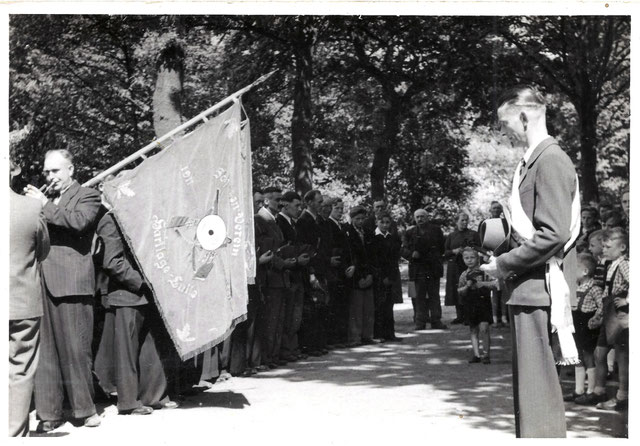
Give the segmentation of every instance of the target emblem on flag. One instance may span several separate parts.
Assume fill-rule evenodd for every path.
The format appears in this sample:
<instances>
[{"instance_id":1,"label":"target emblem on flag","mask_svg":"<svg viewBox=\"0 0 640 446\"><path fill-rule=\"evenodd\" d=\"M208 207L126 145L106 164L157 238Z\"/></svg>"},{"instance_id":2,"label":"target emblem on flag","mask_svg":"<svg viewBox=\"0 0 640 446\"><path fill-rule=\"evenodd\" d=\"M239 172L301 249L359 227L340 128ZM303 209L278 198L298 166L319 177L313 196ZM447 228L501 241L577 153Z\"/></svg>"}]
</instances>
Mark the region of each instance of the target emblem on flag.
<instances>
[{"instance_id":1,"label":"target emblem on flag","mask_svg":"<svg viewBox=\"0 0 640 446\"><path fill-rule=\"evenodd\" d=\"M220 216L216 215L207 215L199 221L196 231L196 237L202 247L206 250L212 251L220 247L227 239L226 225Z\"/></svg>"}]
</instances>

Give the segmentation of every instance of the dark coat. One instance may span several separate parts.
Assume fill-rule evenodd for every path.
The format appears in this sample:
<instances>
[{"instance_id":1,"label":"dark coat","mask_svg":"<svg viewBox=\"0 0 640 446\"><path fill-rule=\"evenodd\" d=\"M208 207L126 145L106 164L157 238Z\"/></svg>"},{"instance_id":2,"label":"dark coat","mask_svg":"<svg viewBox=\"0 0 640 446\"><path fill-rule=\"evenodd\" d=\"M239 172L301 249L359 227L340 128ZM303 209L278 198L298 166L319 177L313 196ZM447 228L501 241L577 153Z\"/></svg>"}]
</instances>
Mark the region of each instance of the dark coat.
<instances>
[{"instance_id":1,"label":"dark coat","mask_svg":"<svg viewBox=\"0 0 640 446\"><path fill-rule=\"evenodd\" d=\"M444 238L443 233L440 227L432 224L426 223L422 229L415 226L409 227L405 232L402 239L402 247L401 252L402 256L409 261L409 280L415 280L418 278L423 278L438 279L443 276L442 256L444 253ZM413 259L412 253L417 250L421 256L419 259Z\"/></svg>"},{"instance_id":2,"label":"dark coat","mask_svg":"<svg viewBox=\"0 0 640 446\"><path fill-rule=\"evenodd\" d=\"M277 251L285 244L284 237L274 218L273 219L263 213L269 212L266 208L262 208L254 217L254 221L256 225L256 232L261 235L255 239L259 245L261 254L270 250L274 253L274 255L266 270L265 286L271 288L283 288L288 286L284 273L284 260Z\"/></svg>"},{"instance_id":3,"label":"dark coat","mask_svg":"<svg viewBox=\"0 0 640 446\"><path fill-rule=\"evenodd\" d=\"M353 277L347 280L347 285L354 289L360 289L358 283L360 279L363 279L370 275L376 276L376 267L375 252L373 246L373 238L370 233L364 232L364 243L358 233L350 223L346 228L349 250L349 262L344 265L344 270L350 265L355 266L355 271Z\"/></svg>"},{"instance_id":4,"label":"dark coat","mask_svg":"<svg viewBox=\"0 0 640 446\"><path fill-rule=\"evenodd\" d=\"M310 245L316 252L308 266L310 273L316 274L317 276L325 278L327 273L328 261L325 250L321 249L322 230L318 221L308 212L303 212L296 222L296 229L298 236L298 243Z\"/></svg>"},{"instance_id":5,"label":"dark coat","mask_svg":"<svg viewBox=\"0 0 640 446\"><path fill-rule=\"evenodd\" d=\"M42 264L42 268L46 286L50 294L55 297L82 295L88 295L93 296L95 292L95 275L92 257L92 246L95 229L97 223L96 218L101 205L100 194L93 189L82 187L75 180L66 192L62 194L57 205L50 201L43 206L43 212L47 221L51 247L50 254Z\"/></svg>"},{"instance_id":6,"label":"dark coat","mask_svg":"<svg viewBox=\"0 0 640 446\"><path fill-rule=\"evenodd\" d=\"M112 213L108 211L99 222L95 233L101 238L103 248L102 269L108 279L106 303L110 306L136 306L148 304L143 287L145 282L129 249L125 244L123 236Z\"/></svg>"}]
</instances>

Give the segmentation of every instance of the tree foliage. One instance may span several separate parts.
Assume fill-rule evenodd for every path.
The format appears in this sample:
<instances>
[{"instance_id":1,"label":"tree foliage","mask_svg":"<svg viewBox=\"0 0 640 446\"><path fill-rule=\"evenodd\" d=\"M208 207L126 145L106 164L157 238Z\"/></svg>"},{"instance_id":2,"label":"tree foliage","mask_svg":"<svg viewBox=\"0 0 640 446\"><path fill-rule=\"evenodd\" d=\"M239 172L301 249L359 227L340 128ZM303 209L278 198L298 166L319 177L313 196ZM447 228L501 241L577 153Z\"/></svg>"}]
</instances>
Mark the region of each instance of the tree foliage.
<instances>
[{"instance_id":1,"label":"tree foliage","mask_svg":"<svg viewBox=\"0 0 640 446\"><path fill-rule=\"evenodd\" d=\"M344 198L348 204L365 203L372 197L387 197L396 216L407 221L415 208L427 207L433 218L451 226L455 213L464 208L479 220L493 198L504 199L516 154L490 130L498 92L505 87L522 82L538 84L548 93L548 125L578 165L586 200L615 195L628 179L629 137L629 18L622 17L500 17L180 16L22 15L10 17L10 110L11 150L23 168L23 182L42 184L41 165L46 149L67 148L76 155L76 177L82 182L135 151L181 121L195 115L269 71L278 70L270 80L243 96L243 106L251 119L254 183L258 186L275 185L304 192L313 187ZM160 127L163 105L175 119Z\"/></svg>"}]
</instances>

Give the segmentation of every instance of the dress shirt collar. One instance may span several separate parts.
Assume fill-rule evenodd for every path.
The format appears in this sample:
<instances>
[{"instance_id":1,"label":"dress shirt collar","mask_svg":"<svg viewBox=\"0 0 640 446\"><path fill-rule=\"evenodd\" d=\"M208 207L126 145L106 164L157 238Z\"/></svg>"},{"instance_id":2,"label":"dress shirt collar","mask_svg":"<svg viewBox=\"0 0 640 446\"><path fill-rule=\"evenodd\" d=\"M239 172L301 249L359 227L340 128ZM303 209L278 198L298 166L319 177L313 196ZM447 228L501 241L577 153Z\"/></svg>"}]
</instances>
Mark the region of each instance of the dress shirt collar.
<instances>
[{"instance_id":1,"label":"dress shirt collar","mask_svg":"<svg viewBox=\"0 0 640 446\"><path fill-rule=\"evenodd\" d=\"M548 138L549 138L549 135L545 135L540 138L532 141L528 148L523 156L523 159L525 163L527 163L534 151L538 146L541 143Z\"/></svg>"},{"instance_id":2,"label":"dress shirt collar","mask_svg":"<svg viewBox=\"0 0 640 446\"><path fill-rule=\"evenodd\" d=\"M329 219L333 221L340 229L341 227L341 223L334 218L330 216Z\"/></svg>"},{"instance_id":3,"label":"dress shirt collar","mask_svg":"<svg viewBox=\"0 0 640 446\"><path fill-rule=\"evenodd\" d=\"M375 235L381 235L385 238L387 238L390 234L390 232L383 233L377 226L375 230Z\"/></svg>"}]
</instances>

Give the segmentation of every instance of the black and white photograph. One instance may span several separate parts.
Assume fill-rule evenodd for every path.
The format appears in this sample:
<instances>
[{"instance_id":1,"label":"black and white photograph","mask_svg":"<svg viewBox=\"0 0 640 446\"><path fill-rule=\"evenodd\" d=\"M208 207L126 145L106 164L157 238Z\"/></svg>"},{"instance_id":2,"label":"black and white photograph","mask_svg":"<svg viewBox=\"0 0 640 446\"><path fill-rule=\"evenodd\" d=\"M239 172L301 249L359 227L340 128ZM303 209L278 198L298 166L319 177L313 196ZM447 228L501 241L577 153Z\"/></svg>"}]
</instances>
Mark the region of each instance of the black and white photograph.
<instances>
[{"instance_id":1,"label":"black and white photograph","mask_svg":"<svg viewBox=\"0 0 640 446\"><path fill-rule=\"evenodd\" d=\"M72 442L222 442L241 445L377 445L467 441L506 443L521 438L630 439L629 412L634 413L629 315L630 290L632 41L637 41L637 6L624 1L434 1L362 2L301 1L17 2L0 5L5 142L2 157L10 173L10 190L2 197L9 278L2 281L9 324L7 396L0 417L6 416L9 437L59 437Z\"/></svg>"}]
</instances>

